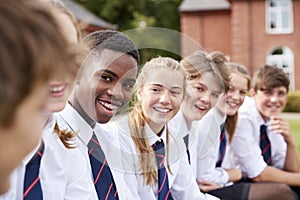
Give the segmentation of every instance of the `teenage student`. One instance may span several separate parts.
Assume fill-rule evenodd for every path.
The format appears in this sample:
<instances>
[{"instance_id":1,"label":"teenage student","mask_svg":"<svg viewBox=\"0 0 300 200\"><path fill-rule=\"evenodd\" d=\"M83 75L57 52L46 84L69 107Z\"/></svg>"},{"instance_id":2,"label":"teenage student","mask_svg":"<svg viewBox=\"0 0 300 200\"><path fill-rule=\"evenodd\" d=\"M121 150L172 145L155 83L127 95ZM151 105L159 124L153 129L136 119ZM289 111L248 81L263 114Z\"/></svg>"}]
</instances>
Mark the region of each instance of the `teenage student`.
<instances>
[{"instance_id":1,"label":"teenage student","mask_svg":"<svg viewBox=\"0 0 300 200\"><path fill-rule=\"evenodd\" d=\"M201 193L195 179L193 178L191 168L188 162L185 145L182 139L175 130L168 129L168 121L179 111L185 92L185 71L178 61L167 57L158 57L150 60L143 66L140 72L135 86L136 98L137 99L131 111L123 116L117 117L115 121L109 124L107 130L118 133L121 137L121 142L122 158L125 175L125 179L128 185L138 199L179 199L183 200L188 199L216 199L215 197ZM164 76L168 73L168 77Z\"/></svg>"},{"instance_id":2,"label":"teenage student","mask_svg":"<svg viewBox=\"0 0 300 200\"><path fill-rule=\"evenodd\" d=\"M113 151L119 149L111 149L112 144L118 144L118 137L112 134L105 134L100 130L99 126L108 122L116 112L118 112L124 105L128 103L137 74L137 65L139 61L139 54L137 48L130 38L123 34L116 31L107 30L105 31L97 31L90 34L84 39L88 46L89 50L79 70L73 92L67 105L64 110L58 113L59 123L63 128L77 132L76 140L76 144L82 153L88 166L89 175L93 180L97 194L99 199L131 199L130 192L119 169L120 168L117 157Z\"/></svg>"},{"instance_id":3,"label":"teenage student","mask_svg":"<svg viewBox=\"0 0 300 200\"><path fill-rule=\"evenodd\" d=\"M293 186L293 190L299 194L300 178L299 168L300 162L296 144L287 121L280 116L287 102L287 96L289 89L289 79L282 69L273 66L265 65L257 70L254 74L252 81L252 87L250 91L251 98L247 98L239 111L239 116L235 134L232 140L231 147L232 151L236 157L234 165L239 165L243 172L244 176L255 182L269 182L284 183Z\"/></svg>"},{"instance_id":4,"label":"teenage student","mask_svg":"<svg viewBox=\"0 0 300 200\"><path fill-rule=\"evenodd\" d=\"M195 128L196 122L200 120L216 103L219 95L224 92L226 82L229 82L228 75L224 67L226 59L225 55L217 51L209 53L198 50L180 61L187 72L187 90L179 112L176 115L169 123L169 127L177 129L184 139L187 149L187 153L189 158L189 162L193 162L193 170L194 172L197 161L197 157L196 148L199 134L196 134ZM225 77L224 81L222 77Z\"/></svg>"},{"instance_id":5,"label":"teenage student","mask_svg":"<svg viewBox=\"0 0 300 200\"><path fill-rule=\"evenodd\" d=\"M230 82L229 87L226 93L221 95L220 96L215 107L215 112L208 113L199 124L200 131L204 129L213 118L225 119L221 124L212 124L218 131L219 134L211 132L207 133L213 136L219 136L214 139L217 142L213 149L205 156L198 160L199 161L197 177L199 181L201 190L219 197L222 199L280 199L293 198L293 195L290 189L284 185L278 185L270 183L262 184L237 183L242 177L241 170L237 168L229 168L223 167L223 160L226 155L225 151L233 138L236 124L238 117L238 110L243 103L246 95L250 87L251 81L249 74L244 66L234 63L226 63L230 76ZM266 191L263 193L259 192L261 191ZM274 191L270 189L276 189Z\"/></svg>"},{"instance_id":6,"label":"teenage student","mask_svg":"<svg viewBox=\"0 0 300 200\"><path fill-rule=\"evenodd\" d=\"M82 155L78 149L76 149L71 140L75 133L68 131L61 130L58 125L55 118L51 113L61 111L66 104L71 91L77 70L79 68L80 62L76 60L80 54L81 45L77 45L81 39L79 30L76 25L76 21L72 14L67 8L60 4L50 2L49 7L56 13L55 17L57 21L60 30L70 45L66 48L77 50L78 54L74 55L72 62L65 63L64 67L52 75L49 80L47 90L50 91L47 99L46 108L50 111L45 122L44 128L41 141L35 149L26 156L13 174L12 182L14 186L10 192L10 197L23 197L23 199L83 199L96 199L97 197L94 191L92 182L87 173L86 165L77 163L85 163Z\"/></svg>"},{"instance_id":7,"label":"teenage student","mask_svg":"<svg viewBox=\"0 0 300 200\"><path fill-rule=\"evenodd\" d=\"M0 148L1 152L0 159L1 164L0 169L0 193L4 193L8 190L12 171L17 167L25 156L39 143L47 112L46 103L49 92L48 84L49 78L53 76L54 72L61 71L65 64L72 61L73 53L72 51L67 50L68 45L61 33L57 31L59 28L56 22L56 19L48 7L45 7L37 2L27 1L17 1L13 0L8 2L0 1L1 44L0 51L1 101L0 105L1 109L0 118ZM0 198L16 199L16 196L9 196L9 190L8 193L1 195Z\"/></svg>"}]
</instances>

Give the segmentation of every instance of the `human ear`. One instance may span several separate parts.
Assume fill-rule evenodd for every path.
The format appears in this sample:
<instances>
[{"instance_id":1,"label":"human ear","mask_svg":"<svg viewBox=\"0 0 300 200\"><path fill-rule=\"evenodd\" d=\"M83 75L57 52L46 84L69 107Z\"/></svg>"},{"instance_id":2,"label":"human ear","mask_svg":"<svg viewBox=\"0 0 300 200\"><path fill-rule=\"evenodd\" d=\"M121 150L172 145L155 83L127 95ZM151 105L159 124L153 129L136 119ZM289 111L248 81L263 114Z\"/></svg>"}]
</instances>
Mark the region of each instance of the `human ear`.
<instances>
[{"instance_id":1,"label":"human ear","mask_svg":"<svg viewBox=\"0 0 300 200\"><path fill-rule=\"evenodd\" d=\"M138 101L141 101L142 97L142 92L143 94L142 89L143 88L139 88L139 90L138 88L136 93Z\"/></svg>"},{"instance_id":2,"label":"human ear","mask_svg":"<svg viewBox=\"0 0 300 200\"><path fill-rule=\"evenodd\" d=\"M254 89L255 88L251 88L249 91L249 94L253 97L254 97L256 93Z\"/></svg>"}]
</instances>

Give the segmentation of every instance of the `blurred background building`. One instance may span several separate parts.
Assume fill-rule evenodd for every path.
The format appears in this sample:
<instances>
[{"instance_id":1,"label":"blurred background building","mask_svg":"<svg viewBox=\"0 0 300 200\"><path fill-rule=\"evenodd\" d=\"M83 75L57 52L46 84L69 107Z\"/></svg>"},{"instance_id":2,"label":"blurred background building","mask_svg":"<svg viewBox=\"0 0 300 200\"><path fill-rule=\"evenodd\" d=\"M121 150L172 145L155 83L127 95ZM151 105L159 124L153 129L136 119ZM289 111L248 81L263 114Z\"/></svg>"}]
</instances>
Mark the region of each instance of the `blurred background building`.
<instances>
[{"instance_id":1,"label":"blurred background building","mask_svg":"<svg viewBox=\"0 0 300 200\"><path fill-rule=\"evenodd\" d=\"M91 32L98 30L104 30L108 29L115 30L119 27L104 20L98 16L94 14L79 4L71 0L61 0L65 5L65 6L69 8L70 10L74 15L80 23L80 28L81 26L83 36L84 36Z\"/></svg>"},{"instance_id":2,"label":"blurred background building","mask_svg":"<svg viewBox=\"0 0 300 200\"><path fill-rule=\"evenodd\" d=\"M207 51L219 50L230 56L232 61L240 63L246 66L251 74L259 67L267 63L282 68L288 74L291 81L291 90L300 89L300 76L296 75L300 73L300 0L183 0L179 7L181 31L184 35L188 36L199 43ZM182 38L181 43L181 50L182 56L186 56L194 51L196 47L190 44L188 40Z\"/></svg>"}]
</instances>

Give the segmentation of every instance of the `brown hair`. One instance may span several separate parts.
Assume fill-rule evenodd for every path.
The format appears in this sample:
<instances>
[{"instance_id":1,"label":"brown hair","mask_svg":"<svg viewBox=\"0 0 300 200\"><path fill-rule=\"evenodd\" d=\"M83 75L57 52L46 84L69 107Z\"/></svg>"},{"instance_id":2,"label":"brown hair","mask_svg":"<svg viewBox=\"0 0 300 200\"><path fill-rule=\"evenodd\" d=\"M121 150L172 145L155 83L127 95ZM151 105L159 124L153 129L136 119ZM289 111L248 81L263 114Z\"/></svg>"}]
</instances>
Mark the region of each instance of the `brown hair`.
<instances>
[{"instance_id":1,"label":"brown hair","mask_svg":"<svg viewBox=\"0 0 300 200\"><path fill-rule=\"evenodd\" d=\"M54 131L58 136L66 148L75 148L75 146L72 139L77 135L77 133L72 131L64 130L60 129L60 128L57 123L56 121L54 128Z\"/></svg>"},{"instance_id":2,"label":"brown hair","mask_svg":"<svg viewBox=\"0 0 300 200\"><path fill-rule=\"evenodd\" d=\"M157 183L158 179L157 178L156 169L153 163L154 155L153 149L150 145L146 136L144 127L146 122L144 115L141 105L140 101L135 103L133 110L129 114L129 125L132 137L137 149L139 160L139 165L143 175L144 181L147 185L151 185ZM154 58L147 62L143 67L137 79L136 86L135 84L136 89L142 88L147 81L147 77L151 74L151 71L156 70L160 67L161 68L168 68L178 72L182 74L185 81L185 71L180 64L180 63L175 60L171 58L165 57L157 57L159 58ZM167 155L166 157L168 161L168 156L169 148L168 150L169 137L168 126L165 133L167 134L166 141L167 150L166 148ZM168 164L169 171L171 171ZM185 82L184 83L184 89L185 87Z\"/></svg>"},{"instance_id":3,"label":"brown hair","mask_svg":"<svg viewBox=\"0 0 300 200\"><path fill-rule=\"evenodd\" d=\"M186 57L181 60L181 64L185 69L187 73L187 80L193 80L201 77L203 74L208 72L213 74L216 79L215 81L217 81L221 91L223 91L227 90L229 83L229 75L227 71L226 72L226 67L225 62L227 62L227 60L226 56L222 53L218 51L213 52L209 54L209 53L199 50L198 50Z\"/></svg>"},{"instance_id":4,"label":"brown hair","mask_svg":"<svg viewBox=\"0 0 300 200\"><path fill-rule=\"evenodd\" d=\"M73 24L76 30L77 36L77 41L80 42L82 41L82 35L78 20L76 19L74 15L64 4L64 3L58 0L50 0L50 5L62 12L62 13L67 15L69 17Z\"/></svg>"},{"instance_id":5,"label":"brown hair","mask_svg":"<svg viewBox=\"0 0 300 200\"><path fill-rule=\"evenodd\" d=\"M53 14L48 7L35 1L21 1L14 0L10 1L0 1L0 25L1 23L0 39L1 43L0 48L0 99L0 125L9 126L14 122L14 116L19 104L29 95L35 85L39 83L46 83L54 72L60 71L66 67L63 66L73 66L79 64L74 62L76 56L75 49L70 49L67 43L61 33L57 31L59 27Z\"/></svg>"},{"instance_id":6,"label":"brown hair","mask_svg":"<svg viewBox=\"0 0 300 200\"><path fill-rule=\"evenodd\" d=\"M282 69L275 66L265 65L262 67L261 67L254 73L252 81L252 88L256 91L260 89L272 89L277 87L284 86L289 92L289 87L290 81L287 75Z\"/></svg>"},{"instance_id":7,"label":"brown hair","mask_svg":"<svg viewBox=\"0 0 300 200\"><path fill-rule=\"evenodd\" d=\"M229 62L227 64L228 68L228 72L231 74L234 73L247 79L247 88L249 91L251 84L251 78L248 71L246 67L237 63ZM238 118L238 112L231 116L227 115L226 118L225 123L224 125L226 130L229 135L229 143L231 143L235 131Z\"/></svg>"}]
</instances>

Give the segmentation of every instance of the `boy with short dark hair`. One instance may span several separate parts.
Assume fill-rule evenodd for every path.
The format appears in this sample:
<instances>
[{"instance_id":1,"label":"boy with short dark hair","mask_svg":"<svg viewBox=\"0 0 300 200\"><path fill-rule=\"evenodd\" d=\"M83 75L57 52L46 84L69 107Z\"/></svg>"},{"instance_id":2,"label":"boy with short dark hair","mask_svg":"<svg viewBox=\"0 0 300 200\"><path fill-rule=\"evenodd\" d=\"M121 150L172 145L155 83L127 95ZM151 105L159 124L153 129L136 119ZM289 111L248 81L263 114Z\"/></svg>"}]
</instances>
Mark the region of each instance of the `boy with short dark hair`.
<instances>
[{"instance_id":1,"label":"boy with short dark hair","mask_svg":"<svg viewBox=\"0 0 300 200\"><path fill-rule=\"evenodd\" d=\"M136 78L138 69L139 55L137 48L129 37L117 31L106 30L104 31L96 31L86 36L85 41L89 49L85 59L77 75L76 83L69 103L63 111L58 114L59 122L63 128L78 132L77 145L84 156L89 167L89 172L94 182L97 193L99 199L133 199L136 197L131 197L130 190L126 184L122 174L122 165L120 157L118 136L113 134L104 132L100 127L109 122L114 115L129 101Z\"/></svg>"},{"instance_id":2,"label":"boy with short dark hair","mask_svg":"<svg viewBox=\"0 0 300 200\"><path fill-rule=\"evenodd\" d=\"M253 85L250 91L252 98L247 98L239 111L239 118L235 134L231 144L231 149L236 159L236 165L240 166L245 177L255 182L273 182L284 183L288 185L293 186L298 190L300 185L300 162L296 144L287 121L280 116L286 104L290 81L282 69L273 66L265 65L257 70L253 77Z\"/></svg>"}]
</instances>

